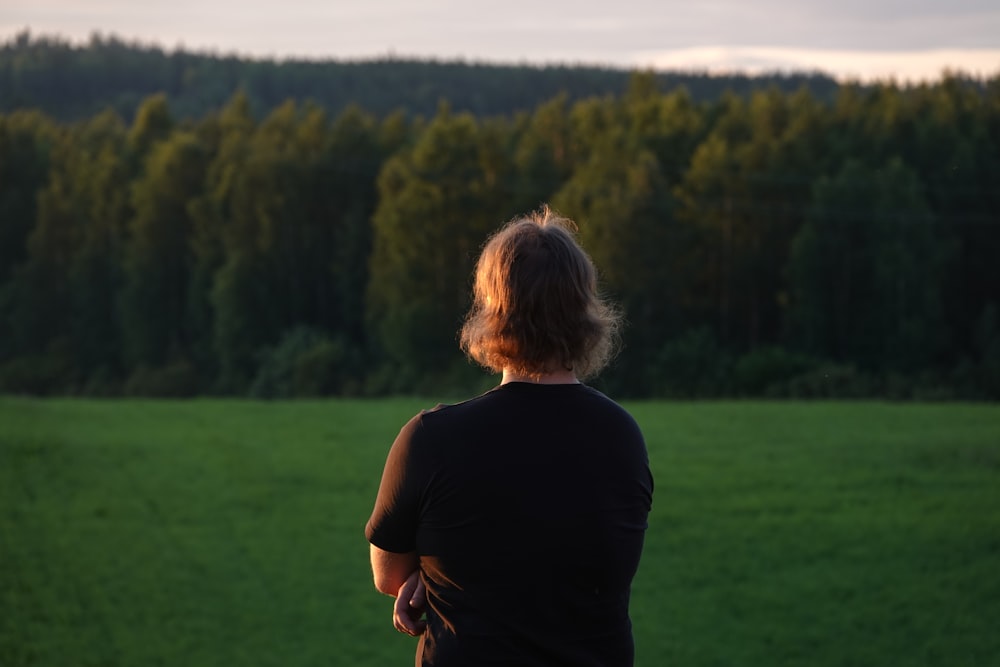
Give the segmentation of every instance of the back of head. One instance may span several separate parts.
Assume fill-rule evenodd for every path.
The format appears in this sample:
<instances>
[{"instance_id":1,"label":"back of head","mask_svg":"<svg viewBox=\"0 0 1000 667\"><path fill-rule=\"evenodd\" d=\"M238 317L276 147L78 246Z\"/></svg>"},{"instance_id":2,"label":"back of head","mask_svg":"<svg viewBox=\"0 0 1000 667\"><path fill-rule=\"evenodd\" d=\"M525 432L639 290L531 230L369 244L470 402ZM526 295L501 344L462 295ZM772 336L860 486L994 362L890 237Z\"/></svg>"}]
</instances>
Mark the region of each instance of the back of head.
<instances>
[{"instance_id":1,"label":"back of head","mask_svg":"<svg viewBox=\"0 0 1000 667\"><path fill-rule=\"evenodd\" d=\"M473 303L461 332L461 345L468 355L490 370L499 372L505 369L530 377L559 370L572 370L581 378L594 375L604 367L611 355L620 320L616 311L598 295L595 269L590 259L574 238L572 222L545 207L537 212L509 223L487 241L477 264Z\"/></svg>"}]
</instances>

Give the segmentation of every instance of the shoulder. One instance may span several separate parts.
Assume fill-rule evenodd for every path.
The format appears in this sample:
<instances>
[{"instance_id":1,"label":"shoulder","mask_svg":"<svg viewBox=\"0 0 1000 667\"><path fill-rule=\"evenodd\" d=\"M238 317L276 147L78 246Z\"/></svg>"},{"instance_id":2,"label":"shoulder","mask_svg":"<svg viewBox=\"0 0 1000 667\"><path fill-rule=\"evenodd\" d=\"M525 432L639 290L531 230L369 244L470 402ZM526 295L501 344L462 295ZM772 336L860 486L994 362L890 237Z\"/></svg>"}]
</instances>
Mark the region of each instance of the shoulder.
<instances>
[{"instance_id":1,"label":"shoulder","mask_svg":"<svg viewBox=\"0 0 1000 667\"><path fill-rule=\"evenodd\" d=\"M431 408L425 409L412 416L401 428L397 441L403 441L411 445L426 442L459 424L475 420L476 416L491 409L488 393L457 403L440 403Z\"/></svg>"},{"instance_id":2,"label":"shoulder","mask_svg":"<svg viewBox=\"0 0 1000 667\"><path fill-rule=\"evenodd\" d=\"M463 421L491 411L502 409L500 397L496 390L491 390L480 395L455 403L439 403L435 407L421 411L414 419L419 421L424 428L432 428L440 424L449 424Z\"/></svg>"},{"instance_id":3,"label":"shoulder","mask_svg":"<svg viewBox=\"0 0 1000 667\"><path fill-rule=\"evenodd\" d=\"M606 415L610 418L618 419L634 426L638 430L638 425L632 414L619 403L593 387L588 386L584 386L585 391L592 408L601 410Z\"/></svg>"}]
</instances>

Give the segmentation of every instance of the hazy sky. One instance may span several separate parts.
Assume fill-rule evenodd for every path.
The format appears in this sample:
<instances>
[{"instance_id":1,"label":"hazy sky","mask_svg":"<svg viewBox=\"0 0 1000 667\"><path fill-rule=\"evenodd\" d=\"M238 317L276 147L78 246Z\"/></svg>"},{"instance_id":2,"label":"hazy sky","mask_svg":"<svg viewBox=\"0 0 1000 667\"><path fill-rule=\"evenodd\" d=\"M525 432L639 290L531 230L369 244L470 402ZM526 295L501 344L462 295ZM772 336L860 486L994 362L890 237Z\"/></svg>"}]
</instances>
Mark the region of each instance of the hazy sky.
<instances>
[{"instance_id":1,"label":"hazy sky","mask_svg":"<svg viewBox=\"0 0 1000 667\"><path fill-rule=\"evenodd\" d=\"M463 59L476 62L589 64L737 71L820 69L840 77L868 79L894 76L902 80L936 78L946 66L980 76L1000 73L1000 0L616 0L608 3L583 0L511 0L488 2L469 0L285 0L281 2L241 0L0 0L0 39L5 41L25 27L35 34L58 34L82 42L94 31L174 48L258 56L360 59L387 55Z\"/></svg>"}]
</instances>

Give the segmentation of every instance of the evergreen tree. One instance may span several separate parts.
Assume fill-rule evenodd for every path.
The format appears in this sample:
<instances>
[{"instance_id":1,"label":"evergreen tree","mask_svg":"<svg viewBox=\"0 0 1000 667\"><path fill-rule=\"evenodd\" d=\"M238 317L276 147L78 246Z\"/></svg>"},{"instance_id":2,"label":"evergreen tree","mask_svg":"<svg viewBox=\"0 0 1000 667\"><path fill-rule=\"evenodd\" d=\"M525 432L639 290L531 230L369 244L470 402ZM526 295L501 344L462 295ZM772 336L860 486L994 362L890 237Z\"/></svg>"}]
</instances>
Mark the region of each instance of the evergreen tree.
<instances>
[{"instance_id":1,"label":"evergreen tree","mask_svg":"<svg viewBox=\"0 0 1000 667\"><path fill-rule=\"evenodd\" d=\"M245 391L255 374L259 355L264 348L277 342L284 328L291 325L308 297L301 289L309 259L296 256L297 238L299 248L311 240L299 237L312 221L307 220L309 201L302 178L310 162L315 165L315 155L325 151L322 130L325 120L321 114L312 117L314 135L304 145L299 139L299 112L294 103L289 102L273 111L245 141L239 137L234 148L241 160L223 162L227 170L226 192L221 193L228 215L222 233L224 259L215 274L211 295L214 317L214 343L220 364L221 386L224 391Z\"/></svg>"},{"instance_id":2,"label":"evergreen tree","mask_svg":"<svg viewBox=\"0 0 1000 667\"><path fill-rule=\"evenodd\" d=\"M24 259L11 271L0 301L2 316L4 358L10 360L13 368L0 369L0 385L9 390L43 393L67 389L74 382L70 337L71 323L70 319L71 307L68 271L79 243L78 213L73 206L72 182L59 167L54 174L47 169L47 183L41 192L51 196L37 196L37 211L24 246ZM47 159L61 165L73 149L66 128L61 128L50 136L51 148Z\"/></svg>"},{"instance_id":3,"label":"evergreen tree","mask_svg":"<svg viewBox=\"0 0 1000 667\"><path fill-rule=\"evenodd\" d=\"M490 170L486 168L481 128L469 114L454 115L444 106L421 134L414 146L390 158L379 177L379 204L373 217L374 241L367 304L367 321L387 365L385 388L394 389L417 386L420 380L445 375L462 362L455 338L468 304L471 271L480 245L487 232L498 224L498 203L491 182Z\"/></svg>"},{"instance_id":4,"label":"evergreen tree","mask_svg":"<svg viewBox=\"0 0 1000 667\"><path fill-rule=\"evenodd\" d=\"M168 138L173 130L174 124L165 94L161 93L148 97L136 112L136 117L128 135L128 146L138 166L150 152L155 144Z\"/></svg>"},{"instance_id":5,"label":"evergreen tree","mask_svg":"<svg viewBox=\"0 0 1000 667\"><path fill-rule=\"evenodd\" d=\"M930 371L965 396L995 395L996 308L1000 301L1000 84L949 76L930 86L843 86L831 104L807 90L744 89L707 104L694 88L665 93L662 76L634 73L620 96L581 96L569 90L529 112L484 120L443 107L427 120L401 110L379 121L362 108L338 105L333 122L322 107L291 101L254 120L301 72L252 64L246 90L200 121L174 122L166 97L201 76L191 55L147 54L164 77L166 94L143 99L130 127L111 111L64 126L32 111L0 115L0 391L175 393L203 390L270 395L360 392L368 372L369 391L447 390L473 386L479 376L457 353L455 334L467 306L472 263L488 231L547 200L581 225L580 237L598 265L603 286L621 302L628 318L624 351L601 381L620 395L703 395L732 388L761 392L779 374L808 367L804 356L774 349L780 343L882 376ZM80 88L81 75L62 72L45 99ZM91 46L106 57L130 51L123 44L98 38ZM38 51L69 58L70 45L42 44Z\"/></svg>"},{"instance_id":6,"label":"evergreen tree","mask_svg":"<svg viewBox=\"0 0 1000 667\"><path fill-rule=\"evenodd\" d=\"M193 341L186 317L188 310L188 294L193 261L191 247L192 222L188 204L201 194L208 157L205 147L190 132L176 132L167 140L156 143L144 165L144 172L132 188L131 201L135 216L129 222L128 237L124 251L124 283L121 300L123 332L126 357L132 367L159 367L171 362L189 359Z\"/></svg>"},{"instance_id":7,"label":"evergreen tree","mask_svg":"<svg viewBox=\"0 0 1000 667\"><path fill-rule=\"evenodd\" d=\"M953 245L956 252L943 278L949 298L945 299L946 320L949 324L953 360L973 354L976 347L975 327L991 304L1000 303L1000 264L996 260L1000 253L1000 174L1000 134L991 136L986 105L982 95L965 82L953 77L947 77L935 86L923 86L912 93L917 138L912 148L914 168L921 176L929 206L933 209L942 238Z\"/></svg>"},{"instance_id":8,"label":"evergreen tree","mask_svg":"<svg viewBox=\"0 0 1000 667\"><path fill-rule=\"evenodd\" d=\"M20 111L5 116L0 114L0 285L9 279L11 270L26 257L26 241L36 223L37 209L37 194L45 185L49 172L49 148L55 139L58 130L49 119L37 112Z\"/></svg>"},{"instance_id":9,"label":"evergreen tree","mask_svg":"<svg viewBox=\"0 0 1000 667\"><path fill-rule=\"evenodd\" d=\"M226 260L226 236L233 233L236 195L239 185L239 176L248 158L249 150L248 146L256 125L250 112L249 100L245 94L239 93L216 115L209 118L199 126L199 133L206 136L204 142L211 145L212 159L206 170L203 194L191 202L189 209L192 224L191 237L192 265L187 315L190 329L193 335L192 358L213 379L218 380L220 354L216 353L215 341L217 320L212 297L217 275Z\"/></svg>"},{"instance_id":10,"label":"evergreen tree","mask_svg":"<svg viewBox=\"0 0 1000 667\"><path fill-rule=\"evenodd\" d=\"M109 384L122 370L122 338L117 296L122 286L122 257L127 221L130 215L128 187L131 177L126 164L125 127L120 118L109 111L83 124L73 138L75 155L67 177L71 179L76 193L70 203L81 217L79 245L69 270L74 360L83 376L95 384L93 391L108 391L114 388ZM60 197L58 190L42 196Z\"/></svg>"},{"instance_id":11,"label":"evergreen tree","mask_svg":"<svg viewBox=\"0 0 1000 667\"><path fill-rule=\"evenodd\" d=\"M813 209L795 241L790 273L795 290L792 315L794 338L806 352L844 362L856 362L866 369L913 371L936 359L942 344L941 276L949 248L940 241L918 177L899 159L893 159L881 169L874 169L849 161L834 178L822 178L814 188Z\"/></svg>"},{"instance_id":12,"label":"evergreen tree","mask_svg":"<svg viewBox=\"0 0 1000 667\"><path fill-rule=\"evenodd\" d=\"M581 241L599 268L603 283L623 309L627 322L623 352L604 380L619 395L645 395L657 373L647 361L678 328L680 297L678 250L682 247L679 228L673 218L668 185L653 154L619 131L606 137L554 198L553 205L579 223Z\"/></svg>"},{"instance_id":13,"label":"evergreen tree","mask_svg":"<svg viewBox=\"0 0 1000 667\"><path fill-rule=\"evenodd\" d=\"M569 177L572 170L573 158L571 151L570 123L566 95L561 95L537 108L527 119L526 127L517 135L514 160L517 177L514 187L516 208L520 210L531 210L550 200Z\"/></svg>"}]
</instances>

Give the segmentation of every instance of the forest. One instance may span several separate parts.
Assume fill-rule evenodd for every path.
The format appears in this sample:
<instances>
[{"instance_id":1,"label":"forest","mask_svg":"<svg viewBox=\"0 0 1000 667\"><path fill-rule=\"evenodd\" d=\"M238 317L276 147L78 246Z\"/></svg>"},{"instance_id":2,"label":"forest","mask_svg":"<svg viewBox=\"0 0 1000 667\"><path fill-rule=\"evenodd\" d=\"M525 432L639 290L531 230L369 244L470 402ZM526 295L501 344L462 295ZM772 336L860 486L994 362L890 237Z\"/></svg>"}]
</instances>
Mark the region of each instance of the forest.
<instances>
[{"instance_id":1,"label":"forest","mask_svg":"<svg viewBox=\"0 0 1000 667\"><path fill-rule=\"evenodd\" d=\"M10 106L15 45L5 46L0 121L0 393L165 396L230 395L265 397L465 393L494 382L461 356L455 336L469 302L470 274L483 239L503 222L547 203L578 223L580 239L600 269L602 289L620 303L627 319L620 354L594 385L620 397L875 397L933 399L1000 399L1000 77L978 82L947 74L933 84L844 85L823 94L803 85L789 91L771 81L703 98L650 72L630 72L620 91L554 92L523 110L495 108L485 115L443 94L430 110L355 100L345 105L292 95L275 105L238 85L220 104L177 109L172 91L146 94L134 108L108 97L102 110L77 117L94 100L57 114L58 101ZM483 86L501 91L513 81L499 76Z\"/></svg>"},{"instance_id":2,"label":"forest","mask_svg":"<svg viewBox=\"0 0 1000 667\"><path fill-rule=\"evenodd\" d=\"M618 68L575 65L532 66L401 58L390 54L373 60L333 61L253 59L230 55L191 52L180 47L172 51L95 32L86 45L75 45L57 36L33 35L26 29L0 45L0 113L22 108L38 108L59 121L81 120L111 108L129 123L146 97L161 92L169 96L172 114L181 119L198 119L224 105L238 89L244 93L256 118L290 99L318 104L334 117L353 104L379 117L399 110L410 116L433 116L440 100L447 100L452 109L482 116L505 116L528 111L562 93L571 101L595 96L620 95L626 90L631 72ZM725 91L743 95L756 88L774 86L788 93L805 87L822 99L830 100L838 84L822 73L794 73L751 76L737 74L722 76L699 72L657 72L658 86L664 90L684 86L696 101L715 100Z\"/></svg>"}]
</instances>

